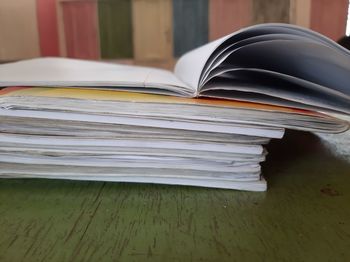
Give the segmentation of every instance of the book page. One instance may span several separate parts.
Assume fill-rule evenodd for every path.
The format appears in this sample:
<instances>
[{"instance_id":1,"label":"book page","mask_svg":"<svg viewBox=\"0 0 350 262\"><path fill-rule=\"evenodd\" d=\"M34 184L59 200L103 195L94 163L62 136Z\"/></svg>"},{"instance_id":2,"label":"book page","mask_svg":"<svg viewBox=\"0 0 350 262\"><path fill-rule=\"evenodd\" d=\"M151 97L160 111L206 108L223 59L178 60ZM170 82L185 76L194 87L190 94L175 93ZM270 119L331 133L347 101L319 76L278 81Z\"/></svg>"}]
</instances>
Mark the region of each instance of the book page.
<instances>
[{"instance_id":1,"label":"book page","mask_svg":"<svg viewBox=\"0 0 350 262\"><path fill-rule=\"evenodd\" d=\"M180 58L176 64L174 71L176 76L182 81L193 88L197 88L197 93L198 95L201 77L208 67L210 67L215 59L227 48L235 42L251 37L256 36L258 32L268 33L271 28L276 27L276 25L280 28L283 27L279 24L263 24L261 25L256 25L246 28L237 31L204 45L186 53L182 56Z\"/></svg>"},{"instance_id":2,"label":"book page","mask_svg":"<svg viewBox=\"0 0 350 262\"><path fill-rule=\"evenodd\" d=\"M219 188L259 191L266 191L266 182L258 172L236 173L238 172L222 172L213 176L213 172L207 172L192 170L183 170L180 172L176 169L146 168L118 168L117 172L112 168L107 167L103 168L99 167L95 168L78 166L40 165L35 164L31 165L25 164L18 165L17 163L2 163L2 168L0 171L0 177L7 178L38 178L61 179L86 180L99 181L129 182L167 184L201 186Z\"/></svg>"},{"instance_id":3,"label":"book page","mask_svg":"<svg viewBox=\"0 0 350 262\"><path fill-rule=\"evenodd\" d=\"M348 86L350 71L350 52L331 40L313 31L295 26L283 24L263 24L244 29L208 44L186 54L181 58L176 66L175 74L185 82L191 85L197 85L197 96L206 96L219 98L234 99L279 105L292 106L316 110L324 109L338 112L349 113L350 103L350 92Z\"/></svg>"},{"instance_id":4,"label":"book page","mask_svg":"<svg viewBox=\"0 0 350 262\"><path fill-rule=\"evenodd\" d=\"M309 41L314 41L325 46L333 49L340 54L349 54L349 52L342 47L336 44L335 42L320 34L297 26L286 24L271 23L269 24L261 24L242 29L238 31L209 43L194 50L190 51L182 56L177 63L175 69L175 75L184 82L193 87L199 88L199 86L205 73L218 66L233 50L238 49L246 44L258 42L264 40L259 37L270 39L283 39L287 38L298 39L305 39Z\"/></svg>"},{"instance_id":5,"label":"book page","mask_svg":"<svg viewBox=\"0 0 350 262\"><path fill-rule=\"evenodd\" d=\"M35 59L27 60L0 65L0 86L76 86L99 87L127 88L129 90L136 88L138 92L158 93L157 89L161 90L165 90L174 95L191 96L195 91L189 87L177 78L172 72L165 70L147 67L123 65L100 62L85 61L81 60L64 58L39 58Z\"/></svg>"},{"instance_id":6,"label":"book page","mask_svg":"<svg viewBox=\"0 0 350 262\"><path fill-rule=\"evenodd\" d=\"M148 120L170 120L174 129L178 125L184 127L191 123L201 124L202 131L214 125L222 131L227 128L222 124L226 123L234 124L235 128L242 127L242 123L246 127L253 125L260 129L267 125L272 126L312 131L339 132L346 130L349 126L341 121L314 112L284 107L225 100L211 99L193 99L176 97L102 90L87 90L75 88L37 88L24 87L20 88L6 88L0 91L0 108L9 108L8 113L13 110L24 109L34 112L38 111L55 112L71 112L95 115L99 114L101 118L113 114L128 118L134 126ZM246 100L247 98L233 90L226 90L237 99ZM218 90L212 90L214 96L220 97L225 90L223 88ZM1 117L4 123L8 123L8 119ZM256 95L252 92L241 92L247 95L251 94ZM207 96L211 96L211 90L208 90ZM244 135L248 134L248 129L244 130ZM120 114L120 108L123 108L123 114ZM93 99L94 103L87 103ZM74 130L79 130L75 125ZM232 136L229 140L233 141ZM104 131L106 127L104 122Z\"/></svg>"},{"instance_id":7,"label":"book page","mask_svg":"<svg viewBox=\"0 0 350 262\"><path fill-rule=\"evenodd\" d=\"M304 108L326 108L340 112L349 113L350 103L350 96L348 85L350 66L348 57L334 49L314 41L287 40L271 39L266 41L249 44L231 51L220 65L210 71L202 82L200 89L201 95L208 95L208 90L211 96L216 94L221 97L225 94L226 98L243 99L238 95L237 91L246 93L246 101L265 102L276 104L272 99L266 100L266 97L282 99L282 105L290 101L297 102Z\"/></svg>"},{"instance_id":8,"label":"book page","mask_svg":"<svg viewBox=\"0 0 350 262\"><path fill-rule=\"evenodd\" d=\"M181 57L176 64L174 71L175 75L182 81L192 88L198 90L199 83L202 72L207 61L212 54L226 39L230 37L230 35L219 39L215 41L200 47L185 54Z\"/></svg>"}]
</instances>

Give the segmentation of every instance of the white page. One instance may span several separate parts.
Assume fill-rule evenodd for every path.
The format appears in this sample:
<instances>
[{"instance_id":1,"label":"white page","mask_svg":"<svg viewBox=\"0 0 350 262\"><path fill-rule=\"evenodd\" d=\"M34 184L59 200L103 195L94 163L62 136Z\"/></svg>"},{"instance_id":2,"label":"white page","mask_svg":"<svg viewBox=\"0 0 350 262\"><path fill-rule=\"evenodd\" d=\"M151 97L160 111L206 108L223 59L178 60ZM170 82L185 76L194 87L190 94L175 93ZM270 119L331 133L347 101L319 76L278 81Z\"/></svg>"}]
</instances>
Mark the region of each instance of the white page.
<instances>
[{"instance_id":1,"label":"white page","mask_svg":"<svg viewBox=\"0 0 350 262\"><path fill-rule=\"evenodd\" d=\"M230 180L243 179L245 180L253 178L255 180L259 178L260 170L260 164L254 164L250 167L253 170L231 170L227 172L225 171L206 170L186 169L180 169L177 167L173 168L143 167L135 167L132 165L116 168L112 166L78 166L74 165L72 166L57 164L42 164L38 162L33 163L33 161L30 163L6 162L2 162L0 172L2 171L9 170L5 173L25 172L50 173L53 175L56 173L69 176L78 173L82 173L87 176L98 174L102 174L105 176L118 176L129 175L131 176L138 173L140 176L149 177L159 176L166 177L186 177L199 178L208 177L214 179L224 178Z\"/></svg>"},{"instance_id":2,"label":"white page","mask_svg":"<svg viewBox=\"0 0 350 262\"><path fill-rule=\"evenodd\" d=\"M176 64L174 72L177 77L189 86L193 88L197 89L199 84L201 74L203 70L204 66L206 62L210 56L214 51L216 49L227 39L232 36L230 35L224 37L212 42L200 47L185 54L180 58Z\"/></svg>"},{"instance_id":3,"label":"white page","mask_svg":"<svg viewBox=\"0 0 350 262\"><path fill-rule=\"evenodd\" d=\"M188 94L192 94L194 91L174 76L172 72L165 70L146 67L122 65L100 62L87 61L75 59L63 58L37 58L35 59L27 60L0 65L0 86L71 86L128 87L139 87L149 88L156 87L175 92L179 89L186 90Z\"/></svg>"},{"instance_id":4,"label":"white page","mask_svg":"<svg viewBox=\"0 0 350 262\"><path fill-rule=\"evenodd\" d=\"M6 133L49 136L47 135L64 136L72 138L76 137L85 138L83 137L94 138L115 138L124 139L128 138L151 139L153 138L177 141L179 140L186 141L190 140L195 141L228 142L227 141L246 144L267 144L270 140L267 138L263 138L250 136L234 135L219 133L209 133L194 131L188 131L168 129L158 129L160 132L143 132L144 128L135 127L135 130L128 129L130 131L121 132L117 129L113 130L105 130L106 128L105 124L103 124L98 128L91 130L76 126L71 126L71 122L66 123L58 121L58 124L51 124L45 120L39 122L32 119L23 119L24 123L23 124L11 121L12 119L0 117L0 121L7 121L0 125L0 133ZM33 121L33 123L25 123Z\"/></svg>"},{"instance_id":5,"label":"white page","mask_svg":"<svg viewBox=\"0 0 350 262\"><path fill-rule=\"evenodd\" d=\"M125 139L100 139L74 138L60 137L62 138L54 137L32 136L25 135L5 134L0 134L0 143L18 143L40 145L50 145L54 147L56 145L60 146L64 145L75 146L87 146L132 147L155 148L164 149L162 148L174 149L207 151L231 153L254 154L263 154L263 149L261 145L252 145L228 143L193 142L169 141L148 140L138 139L131 140Z\"/></svg>"},{"instance_id":6,"label":"white page","mask_svg":"<svg viewBox=\"0 0 350 262\"><path fill-rule=\"evenodd\" d=\"M244 173L236 172L231 172L213 173L212 171L190 170L163 169L159 168L148 168L147 173L143 172L143 168L134 168L127 170L124 168L118 168L116 172L107 172L102 168L94 172L88 172L87 174L85 167L77 167L78 169L64 172L58 171L62 166L48 166L45 171L31 169L27 169L24 173L23 169L18 171L16 168L10 170L6 169L0 171L0 176L5 175L15 176L18 174L34 178L38 177L47 178L59 177L65 179L73 179L70 177L80 177L84 180L95 176L100 182L99 177L110 178L131 178L135 177L140 178L148 178L154 180L161 178L191 179L200 181L204 179L212 181L229 181L250 182L254 182L260 179L260 172L248 172ZM26 168L30 168L27 165Z\"/></svg>"},{"instance_id":7,"label":"white page","mask_svg":"<svg viewBox=\"0 0 350 262\"><path fill-rule=\"evenodd\" d=\"M0 153L0 163L34 164L33 163L40 165L57 165L68 166L91 167L99 167L103 168L105 167L128 168L152 168L167 169L186 170L209 171L218 173L223 172L240 172L244 173L251 172L260 172L262 167L257 163L247 163L239 165L231 165L212 161L188 160L179 160L163 159L161 158L153 160L148 158L147 161L140 159L132 158L134 159L114 159L86 157L76 157L72 156L64 157L55 157L41 156L30 154L16 154Z\"/></svg>"},{"instance_id":8,"label":"white page","mask_svg":"<svg viewBox=\"0 0 350 262\"><path fill-rule=\"evenodd\" d=\"M266 182L261 176L259 180L249 181L235 181L224 179L210 179L209 177L199 178L201 179L170 177L165 177L159 176L147 177L141 176L137 174L131 176L129 175L122 176L122 175L113 177L111 176L103 176L99 174L88 176L84 174L75 173L75 175L67 175L47 173L43 173L39 174L36 172L30 174L21 172L5 172L8 170L0 170L0 176L4 178L35 178L58 179L78 180L91 181L121 182L148 183L174 185L197 186L202 187L215 188L232 189L254 191L266 191L267 187Z\"/></svg>"},{"instance_id":9,"label":"white page","mask_svg":"<svg viewBox=\"0 0 350 262\"><path fill-rule=\"evenodd\" d=\"M92 154L87 151L81 151L85 149L81 146L78 150L72 151L68 147L62 146L68 149L68 150L63 150L61 145L59 149L54 148L50 149L49 146L31 145L19 145L19 148L11 147L2 147L0 150L0 156L19 156L27 158L39 157L52 158L56 160L65 161L66 159L71 160L78 160L86 165L94 166L95 162L98 163L106 161L113 161L110 163L121 162L128 162L130 167L130 161L136 161L140 163L170 163L178 165L185 164L193 164L211 166L217 166L242 167L250 165L255 165L261 162L258 158L252 159L252 155L242 154L251 158L240 161L240 159L236 160L234 158L237 154L228 153L233 157L229 159L222 158L222 159L215 158L204 154L199 156L193 155L162 155L160 152L165 150L183 152L183 150L153 149L151 151L161 151L157 154L148 154L147 148L143 148L144 153L140 154L140 152L127 152L114 154L108 151L104 152L101 150ZM198 155L207 151L202 151L196 153ZM186 152L194 152L192 151L186 150ZM2 162L5 159L0 158ZM114 150L118 151L119 147ZM81 163L76 165L81 166ZM38 163L34 161L33 163Z\"/></svg>"},{"instance_id":10,"label":"white page","mask_svg":"<svg viewBox=\"0 0 350 262\"><path fill-rule=\"evenodd\" d=\"M175 69L175 75L181 80L193 88L198 88L200 81L201 75L209 58L212 56L211 60L220 55L220 51L219 47L224 49L226 46L224 44L227 40L240 34L247 34L249 31L249 37L273 33L276 34L294 34L294 35L308 38L333 49L341 54L349 55L349 51L342 47L326 37L320 34L310 30L296 26L287 24L271 23L267 24L256 25L246 28L240 30L218 39L194 50L190 51L182 56L177 63Z\"/></svg>"},{"instance_id":11,"label":"white page","mask_svg":"<svg viewBox=\"0 0 350 262\"><path fill-rule=\"evenodd\" d=\"M259 35L255 36L243 39L243 40L236 41L223 47L222 50L220 47L216 52L217 54L210 58L201 77L201 81L199 85L199 90L208 80L208 76L213 74L213 72L217 67L222 66L227 58L231 56L234 52L248 45L255 43L273 40L297 40L306 42L315 41L308 38L304 36L295 35L291 34L281 34L273 33L275 34Z\"/></svg>"},{"instance_id":12,"label":"white page","mask_svg":"<svg viewBox=\"0 0 350 262\"><path fill-rule=\"evenodd\" d=\"M350 96L337 90L333 89L296 77L287 74L256 68L232 68L228 67L215 70L207 81L201 89L201 94L205 94L205 91L214 90L233 90L245 92L267 94L273 97L281 98L295 102L318 108L324 107L346 113L350 113ZM263 77L271 79L271 83L268 85L261 81L259 77ZM282 81L286 83L283 85L278 83ZM244 76L249 79L239 79Z\"/></svg>"},{"instance_id":13,"label":"white page","mask_svg":"<svg viewBox=\"0 0 350 262\"><path fill-rule=\"evenodd\" d=\"M183 121L204 122L211 124L217 122L241 124L282 127L285 128L300 129L308 131L321 130L325 131L329 130L337 131L348 127L342 121L324 116L311 116L293 113L286 113L270 112L241 109L237 109L191 105L158 104L154 105L147 103L137 103L96 101L92 104L81 100L67 99L44 97L26 97L12 96L0 98L0 107L7 108L14 110L19 109L47 111L63 111L75 113L87 113L103 115L116 115L133 118L139 118L164 119L185 122ZM265 88L256 84L242 85L230 86L228 82L229 75L221 81L219 78L215 82L215 86L211 87L206 85L204 95L220 96L227 89L226 98L236 98L247 99L241 96L237 96L238 92L257 97L258 93L271 93L271 96L282 98L283 86L277 90L271 90L273 83ZM30 119L30 123L34 127L38 125L42 126L41 130L47 130L49 121L53 122L53 126L57 126L57 120L53 120L37 121L34 119ZM9 126L9 121L11 122L12 130L23 127L23 122L29 122L29 120L19 122L19 126L12 124L15 118L9 119L5 117L0 117L6 124L0 125L0 130ZM74 125L70 130L73 134L82 130ZM264 71L259 69L245 69L242 71ZM89 123L95 126L97 130L101 130L101 125ZM283 101L275 101L267 100L271 103L280 102L283 106ZM107 131L105 123L102 131ZM67 133L67 123L64 123L65 129ZM293 91L298 85L293 85L292 87ZM138 134L146 130L138 130ZM159 134L159 128L155 133ZM199 137L197 132L194 136ZM87 124L82 124L85 128ZM178 133L175 137L179 138ZM256 88L257 92L253 92ZM69 125L74 124L70 122ZM295 79L299 81L303 80Z\"/></svg>"},{"instance_id":14,"label":"white page","mask_svg":"<svg viewBox=\"0 0 350 262\"><path fill-rule=\"evenodd\" d=\"M105 147L97 146L78 146L80 147L66 145L60 146L56 145L53 147L49 145L25 144L21 143L8 143L2 142L2 147L0 148L0 152L11 153L20 153L24 152L34 154L38 154L40 153L52 155L70 155L74 156L78 155L91 156L109 156L117 157L133 155L134 156L143 156L166 157L178 157L196 159L209 159L213 161L221 161L232 163L240 162L243 163L264 162L267 152L264 148L263 154L254 154L228 153L208 151L188 150L167 149L143 148L136 147L132 148L128 147L118 147L118 148L109 146Z\"/></svg>"},{"instance_id":15,"label":"white page","mask_svg":"<svg viewBox=\"0 0 350 262\"><path fill-rule=\"evenodd\" d=\"M275 126L277 127L303 129L307 131L322 130L321 121L327 124L325 131L330 129L335 131L345 128L344 123L335 119L323 117L318 117L315 123L315 116L309 116L296 114L258 111L258 110L235 109L192 105L188 105L158 104L154 105L146 103L111 102L101 101L103 102L94 101L93 106L83 100L65 99L45 97L32 98L14 96L0 98L0 107L6 108L25 110L55 111L62 112L62 111L76 113L107 115L116 115L133 118L140 118L163 119L185 122L206 122L209 124L214 124L218 122L229 124L229 123L266 126ZM223 80L217 78L213 87L207 84L201 94L209 96L212 92L213 96L219 97L223 91L228 90L226 98L239 98L243 100L246 98L237 95L237 91L258 98L258 93L271 93L270 97L278 97L280 104L285 105L287 100L280 101L284 88L271 89L274 85L264 87L253 83L231 86L229 83L230 79L223 78ZM242 71L264 71L259 69L245 69ZM231 73L235 70L241 71L243 69L233 69ZM277 103L269 99L269 103ZM289 94L286 98L293 97ZM291 87L294 90L297 85ZM7 123L10 120L3 120ZM311 101L309 105L314 105Z\"/></svg>"},{"instance_id":16,"label":"white page","mask_svg":"<svg viewBox=\"0 0 350 262\"><path fill-rule=\"evenodd\" d=\"M97 123L104 123L128 125L138 126L153 127L176 129L185 130L189 130L235 134L248 135L275 138L281 138L284 133L284 128L266 127L260 126L258 127L246 125L230 125L215 123L215 125L211 125L206 123L194 122L184 122L169 120L148 119L140 118L135 118L116 116L110 116L94 115L71 113L63 113L39 111L13 110L0 109L0 116L27 117L31 118L64 120L75 121L81 121Z\"/></svg>"},{"instance_id":17,"label":"white page","mask_svg":"<svg viewBox=\"0 0 350 262\"><path fill-rule=\"evenodd\" d=\"M198 93L198 89L202 72L204 69L205 65L209 58L217 49L221 45L227 40L234 36L239 34L244 31L257 29L261 27L280 25L281 24L264 24L260 25L256 25L246 28L237 31L218 39L207 44L190 51L181 56L177 63L176 63L174 71L176 76L182 81L191 87L197 89L197 95Z\"/></svg>"}]
</instances>

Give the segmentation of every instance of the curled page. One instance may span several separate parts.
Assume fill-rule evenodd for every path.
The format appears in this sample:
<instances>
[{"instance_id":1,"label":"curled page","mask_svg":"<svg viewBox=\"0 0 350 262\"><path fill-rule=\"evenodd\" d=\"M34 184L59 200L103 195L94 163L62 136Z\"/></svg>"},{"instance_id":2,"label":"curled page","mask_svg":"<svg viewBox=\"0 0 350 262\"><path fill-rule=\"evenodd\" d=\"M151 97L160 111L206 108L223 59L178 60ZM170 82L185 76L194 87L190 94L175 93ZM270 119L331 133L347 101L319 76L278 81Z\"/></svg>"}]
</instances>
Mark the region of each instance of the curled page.
<instances>
[{"instance_id":1,"label":"curled page","mask_svg":"<svg viewBox=\"0 0 350 262\"><path fill-rule=\"evenodd\" d=\"M181 80L191 86L197 86L197 95L211 97L241 100L302 108L340 112L350 114L350 90L348 86L350 79L350 52L331 40L317 33L307 29L287 24L264 24L246 28L189 52L180 58L176 66L175 73Z\"/></svg>"}]
</instances>

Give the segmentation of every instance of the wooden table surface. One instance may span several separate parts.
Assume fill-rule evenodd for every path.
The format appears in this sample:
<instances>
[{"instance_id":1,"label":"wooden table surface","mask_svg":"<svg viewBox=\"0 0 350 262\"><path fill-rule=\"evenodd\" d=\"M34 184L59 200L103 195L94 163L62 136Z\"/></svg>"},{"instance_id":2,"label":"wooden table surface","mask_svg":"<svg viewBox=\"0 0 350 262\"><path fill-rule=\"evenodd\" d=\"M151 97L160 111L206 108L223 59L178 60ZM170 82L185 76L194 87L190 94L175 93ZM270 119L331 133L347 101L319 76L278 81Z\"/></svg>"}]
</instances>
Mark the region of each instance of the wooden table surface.
<instances>
[{"instance_id":1,"label":"wooden table surface","mask_svg":"<svg viewBox=\"0 0 350 262\"><path fill-rule=\"evenodd\" d=\"M177 186L47 180L0 180L0 261L350 261L350 134L335 136L325 136L326 141L313 134L298 132L288 132L282 140L274 140L268 147L270 153L263 167L263 172L268 182L269 188L267 192L259 193Z\"/></svg>"}]
</instances>

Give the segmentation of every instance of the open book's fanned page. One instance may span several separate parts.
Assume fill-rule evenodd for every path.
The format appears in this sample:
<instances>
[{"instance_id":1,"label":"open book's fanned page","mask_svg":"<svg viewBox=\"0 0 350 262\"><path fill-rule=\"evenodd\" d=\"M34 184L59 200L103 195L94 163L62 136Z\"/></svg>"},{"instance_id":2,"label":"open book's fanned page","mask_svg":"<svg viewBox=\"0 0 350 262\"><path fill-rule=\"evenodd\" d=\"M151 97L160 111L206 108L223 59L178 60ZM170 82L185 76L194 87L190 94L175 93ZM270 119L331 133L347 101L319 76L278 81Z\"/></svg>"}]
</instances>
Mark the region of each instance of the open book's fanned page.
<instances>
[{"instance_id":1,"label":"open book's fanned page","mask_svg":"<svg viewBox=\"0 0 350 262\"><path fill-rule=\"evenodd\" d=\"M201 77L201 75L207 62L212 55L225 41L231 37L231 35L229 35L209 43L194 50L190 51L179 58L175 66L174 72L176 76L188 85L197 90L197 93L199 90L199 84Z\"/></svg>"},{"instance_id":2,"label":"open book's fanned page","mask_svg":"<svg viewBox=\"0 0 350 262\"><path fill-rule=\"evenodd\" d=\"M0 66L0 86L65 86L69 87L78 86L105 88L115 88L132 91L185 96L193 96L195 90L189 87L177 78L176 78L172 72L165 70L147 67L133 66L114 64L102 62L95 62L64 58L39 58L11 63Z\"/></svg>"},{"instance_id":3,"label":"open book's fanned page","mask_svg":"<svg viewBox=\"0 0 350 262\"><path fill-rule=\"evenodd\" d=\"M175 73L178 78L192 87L197 87L197 93L201 96L205 96L249 101L320 110L331 110L350 114L350 53L346 50L331 40L315 32L292 25L282 24L263 24L244 29L189 52L180 58L176 66Z\"/></svg>"}]
</instances>

